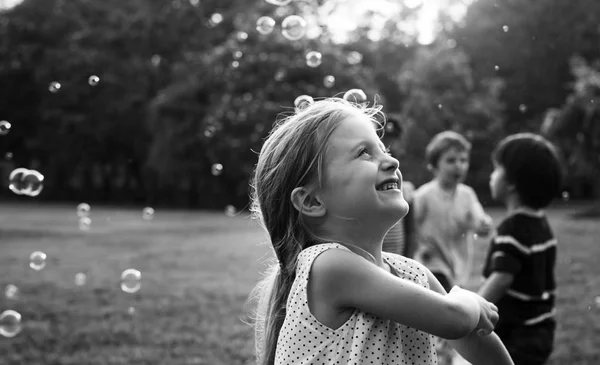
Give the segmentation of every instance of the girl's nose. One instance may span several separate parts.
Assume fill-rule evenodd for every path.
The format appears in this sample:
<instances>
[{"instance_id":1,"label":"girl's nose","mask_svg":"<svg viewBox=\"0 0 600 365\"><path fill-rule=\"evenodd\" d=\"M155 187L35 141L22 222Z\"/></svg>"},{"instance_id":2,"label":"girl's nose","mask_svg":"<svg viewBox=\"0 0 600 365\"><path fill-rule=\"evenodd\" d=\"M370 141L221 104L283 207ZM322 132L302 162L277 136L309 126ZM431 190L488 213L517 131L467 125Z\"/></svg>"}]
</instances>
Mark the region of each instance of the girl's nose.
<instances>
[{"instance_id":1,"label":"girl's nose","mask_svg":"<svg viewBox=\"0 0 600 365\"><path fill-rule=\"evenodd\" d=\"M384 161L383 166L384 170L395 170L399 168L399 161L395 158L391 156L387 155L389 156L386 156L386 160Z\"/></svg>"}]
</instances>

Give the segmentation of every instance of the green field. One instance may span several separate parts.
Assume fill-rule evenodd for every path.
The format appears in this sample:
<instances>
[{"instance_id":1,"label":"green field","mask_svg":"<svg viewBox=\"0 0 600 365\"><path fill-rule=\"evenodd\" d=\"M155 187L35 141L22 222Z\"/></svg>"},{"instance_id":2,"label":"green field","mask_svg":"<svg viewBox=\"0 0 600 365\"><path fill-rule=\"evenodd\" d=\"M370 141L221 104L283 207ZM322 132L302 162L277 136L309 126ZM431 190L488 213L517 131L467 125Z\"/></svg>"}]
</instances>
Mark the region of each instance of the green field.
<instances>
[{"instance_id":1,"label":"green field","mask_svg":"<svg viewBox=\"0 0 600 365\"><path fill-rule=\"evenodd\" d=\"M171 364L194 364L227 365L248 363L252 355L252 332L242 321L247 294L257 279L269 254L263 231L244 213L232 218L220 213L157 210L153 221L141 220L141 210L92 207L92 229L87 232L80 232L74 206L3 205L0 209L0 288L12 283L21 290L17 299L0 298L0 310L13 309L22 314L23 331L14 338L0 338L0 364ZM600 220L571 220L569 206L551 210L550 214L559 242L558 279L559 283L558 308L559 325L555 351L550 364L600 364L600 305L595 299L600 296ZM120 290L120 273L129 267L142 271L142 289L133 295ZM47 253L47 266L39 272L29 268L29 254L38 250ZM77 287L74 278L79 271L87 274L87 285ZM478 265L482 259L485 241L478 241ZM496 219L502 213L496 209L492 214ZM132 315L129 307L136 308Z\"/></svg>"}]
</instances>

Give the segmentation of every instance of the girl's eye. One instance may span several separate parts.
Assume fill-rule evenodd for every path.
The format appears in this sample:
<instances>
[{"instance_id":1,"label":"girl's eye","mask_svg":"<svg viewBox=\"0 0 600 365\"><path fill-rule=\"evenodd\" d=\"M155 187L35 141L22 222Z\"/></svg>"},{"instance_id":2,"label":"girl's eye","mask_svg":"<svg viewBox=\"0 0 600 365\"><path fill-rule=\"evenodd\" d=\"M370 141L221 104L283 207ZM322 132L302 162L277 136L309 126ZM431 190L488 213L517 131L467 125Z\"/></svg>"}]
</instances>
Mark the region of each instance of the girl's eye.
<instances>
[{"instance_id":1,"label":"girl's eye","mask_svg":"<svg viewBox=\"0 0 600 365\"><path fill-rule=\"evenodd\" d=\"M363 154L368 153L368 150L365 148L361 148L359 151L358 156L362 156Z\"/></svg>"}]
</instances>

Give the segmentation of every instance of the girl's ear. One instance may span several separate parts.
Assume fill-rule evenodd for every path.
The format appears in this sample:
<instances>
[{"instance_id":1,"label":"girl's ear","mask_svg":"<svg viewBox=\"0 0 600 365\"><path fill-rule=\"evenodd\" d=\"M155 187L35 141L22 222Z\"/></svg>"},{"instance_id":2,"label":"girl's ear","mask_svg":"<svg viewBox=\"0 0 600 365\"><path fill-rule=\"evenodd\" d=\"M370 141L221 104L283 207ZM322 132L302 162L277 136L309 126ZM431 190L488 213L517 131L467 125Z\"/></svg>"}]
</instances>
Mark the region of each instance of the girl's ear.
<instances>
[{"instance_id":1,"label":"girl's ear","mask_svg":"<svg viewBox=\"0 0 600 365\"><path fill-rule=\"evenodd\" d=\"M325 206L320 198L316 196L313 192L304 187L296 187L292 192L290 197L293 205L300 213L310 217L323 217L326 212Z\"/></svg>"}]
</instances>

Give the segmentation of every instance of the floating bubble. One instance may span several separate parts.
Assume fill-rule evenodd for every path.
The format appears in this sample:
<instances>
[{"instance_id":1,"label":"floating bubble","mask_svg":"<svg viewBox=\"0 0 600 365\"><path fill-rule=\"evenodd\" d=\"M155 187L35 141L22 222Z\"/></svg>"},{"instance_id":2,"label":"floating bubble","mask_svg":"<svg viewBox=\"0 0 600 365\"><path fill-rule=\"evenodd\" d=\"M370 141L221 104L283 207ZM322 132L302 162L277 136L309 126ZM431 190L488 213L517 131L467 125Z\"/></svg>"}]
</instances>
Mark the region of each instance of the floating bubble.
<instances>
[{"instance_id":1,"label":"floating bubble","mask_svg":"<svg viewBox=\"0 0 600 365\"><path fill-rule=\"evenodd\" d=\"M495 65L494 68L495 71L499 71L499 66L497 65Z\"/></svg>"},{"instance_id":2,"label":"floating bubble","mask_svg":"<svg viewBox=\"0 0 600 365\"><path fill-rule=\"evenodd\" d=\"M456 48L457 44L456 40L452 39L448 39L447 42L447 46L452 49Z\"/></svg>"},{"instance_id":3,"label":"floating bubble","mask_svg":"<svg viewBox=\"0 0 600 365\"><path fill-rule=\"evenodd\" d=\"M307 66L314 68L315 68L321 65L322 60L322 56L320 52L315 51L311 51L306 54L306 62Z\"/></svg>"},{"instance_id":4,"label":"floating bubble","mask_svg":"<svg viewBox=\"0 0 600 365\"><path fill-rule=\"evenodd\" d=\"M509 27L506 25L505 24L502 28L504 32L508 32L509 31Z\"/></svg>"},{"instance_id":5,"label":"floating bubble","mask_svg":"<svg viewBox=\"0 0 600 365\"><path fill-rule=\"evenodd\" d=\"M149 207L145 207L142 212L142 217L143 219L148 221L153 219L154 218L154 214L155 212L153 208Z\"/></svg>"},{"instance_id":6,"label":"floating bubble","mask_svg":"<svg viewBox=\"0 0 600 365\"><path fill-rule=\"evenodd\" d=\"M323 80L323 84L326 88L330 88L334 86L335 84L335 77L331 75L326 75Z\"/></svg>"},{"instance_id":7,"label":"floating bubble","mask_svg":"<svg viewBox=\"0 0 600 365\"><path fill-rule=\"evenodd\" d=\"M78 225L80 230L83 231L88 231L90 230L92 221L91 220L89 217L80 217L79 220Z\"/></svg>"},{"instance_id":8,"label":"floating bubble","mask_svg":"<svg viewBox=\"0 0 600 365\"><path fill-rule=\"evenodd\" d=\"M157 67L161 64L162 60L162 57L160 55L156 54L152 56L150 62L151 60L151 64L155 67Z\"/></svg>"},{"instance_id":9,"label":"floating bubble","mask_svg":"<svg viewBox=\"0 0 600 365\"><path fill-rule=\"evenodd\" d=\"M266 2L271 4L279 6L283 6L287 5L292 1L290 0L266 0Z\"/></svg>"},{"instance_id":10,"label":"floating bubble","mask_svg":"<svg viewBox=\"0 0 600 365\"><path fill-rule=\"evenodd\" d=\"M190 1L190 5L194 6L198 6L200 2L200 0L190 0L189 3Z\"/></svg>"},{"instance_id":11,"label":"floating bubble","mask_svg":"<svg viewBox=\"0 0 600 365\"><path fill-rule=\"evenodd\" d=\"M243 57L243 52L238 50L239 51L234 52L233 57L235 59L239 59Z\"/></svg>"},{"instance_id":12,"label":"floating bubble","mask_svg":"<svg viewBox=\"0 0 600 365\"><path fill-rule=\"evenodd\" d=\"M14 300L18 298L19 291L18 287L12 284L8 284L5 288L5 296L7 299L11 299Z\"/></svg>"},{"instance_id":13,"label":"floating bubble","mask_svg":"<svg viewBox=\"0 0 600 365\"><path fill-rule=\"evenodd\" d=\"M300 95L294 100L294 104L295 108L299 110L303 109L313 103L314 103L314 99L310 96L306 95Z\"/></svg>"},{"instance_id":14,"label":"floating bubble","mask_svg":"<svg viewBox=\"0 0 600 365\"><path fill-rule=\"evenodd\" d=\"M385 122L384 130L386 134L392 134L396 133L397 128L395 124L393 123L387 122L386 124Z\"/></svg>"},{"instance_id":15,"label":"floating bubble","mask_svg":"<svg viewBox=\"0 0 600 365\"><path fill-rule=\"evenodd\" d=\"M11 123L5 120L1 120L3 121L0 121L0 136L4 136L8 134L10 131L11 127Z\"/></svg>"},{"instance_id":16,"label":"floating bubble","mask_svg":"<svg viewBox=\"0 0 600 365\"><path fill-rule=\"evenodd\" d=\"M36 170L29 170L23 175L22 180L23 187L22 194L25 195L35 197L39 195L43 189L44 176Z\"/></svg>"},{"instance_id":17,"label":"floating bubble","mask_svg":"<svg viewBox=\"0 0 600 365\"><path fill-rule=\"evenodd\" d=\"M128 311L128 314L132 316L135 315L136 312L135 307L131 307L133 306L129 307L127 313Z\"/></svg>"},{"instance_id":18,"label":"floating bubble","mask_svg":"<svg viewBox=\"0 0 600 365\"><path fill-rule=\"evenodd\" d=\"M55 93L59 91L61 87L61 84L59 82L53 81L55 82L51 82L49 86L49 90L51 93Z\"/></svg>"},{"instance_id":19,"label":"floating bubble","mask_svg":"<svg viewBox=\"0 0 600 365\"><path fill-rule=\"evenodd\" d=\"M344 94L343 99L347 101L355 103L360 104L367 102L367 97L363 90L359 89L351 89Z\"/></svg>"},{"instance_id":20,"label":"floating bubble","mask_svg":"<svg viewBox=\"0 0 600 365\"><path fill-rule=\"evenodd\" d=\"M211 15L210 21L213 26L216 25L220 24L223 20L223 16L219 13L215 13Z\"/></svg>"},{"instance_id":21,"label":"floating bubble","mask_svg":"<svg viewBox=\"0 0 600 365\"><path fill-rule=\"evenodd\" d=\"M362 62L363 56L362 54L356 51L350 51L347 57L347 62L351 65L356 65Z\"/></svg>"},{"instance_id":22,"label":"floating bubble","mask_svg":"<svg viewBox=\"0 0 600 365\"><path fill-rule=\"evenodd\" d=\"M121 289L125 292L130 294L135 293L140 290L141 284L141 272L135 269L128 269L123 271L121 275Z\"/></svg>"},{"instance_id":23,"label":"floating bubble","mask_svg":"<svg viewBox=\"0 0 600 365\"><path fill-rule=\"evenodd\" d=\"M208 138L212 137L216 131L216 127L215 127L211 125L207 126L204 132L204 136Z\"/></svg>"},{"instance_id":24,"label":"floating bubble","mask_svg":"<svg viewBox=\"0 0 600 365\"><path fill-rule=\"evenodd\" d=\"M84 273L77 273L75 276L75 284L78 286L84 286L86 283L87 279L87 275Z\"/></svg>"},{"instance_id":25,"label":"floating bubble","mask_svg":"<svg viewBox=\"0 0 600 365\"><path fill-rule=\"evenodd\" d=\"M438 103L437 108L441 110L442 108L443 110L443 105L441 104L439 104Z\"/></svg>"},{"instance_id":26,"label":"floating bubble","mask_svg":"<svg viewBox=\"0 0 600 365\"><path fill-rule=\"evenodd\" d=\"M24 176L28 173L29 170L24 168L18 168L14 170L9 174L9 189L14 193L18 195L23 195L23 191L25 188L25 184L23 180Z\"/></svg>"},{"instance_id":27,"label":"floating bubble","mask_svg":"<svg viewBox=\"0 0 600 365\"><path fill-rule=\"evenodd\" d=\"M561 195L562 195L562 199L565 201L568 201L570 199L570 195L568 191L563 191Z\"/></svg>"},{"instance_id":28,"label":"floating bubble","mask_svg":"<svg viewBox=\"0 0 600 365\"><path fill-rule=\"evenodd\" d=\"M8 151L5 155L5 159L9 161L12 160L13 157L13 153L9 152Z\"/></svg>"},{"instance_id":29,"label":"floating bubble","mask_svg":"<svg viewBox=\"0 0 600 365\"><path fill-rule=\"evenodd\" d=\"M524 104L520 104L519 106L519 110L521 113L525 113L527 110L527 106Z\"/></svg>"},{"instance_id":30,"label":"floating bubble","mask_svg":"<svg viewBox=\"0 0 600 365\"><path fill-rule=\"evenodd\" d=\"M223 165L219 163L214 163L211 168L211 172L213 176L218 176L222 174L223 170Z\"/></svg>"},{"instance_id":31,"label":"floating bubble","mask_svg":"<svg viewBox=\"0 0 600 365\"><path fill-rule=\"evenodd\" d=\"M283 20L281 25L282 27L282 35L287 39L293 41L298 40L304 37L306 33L307 23L302 17L295 15L290 15Z\"/></svg>"},{"instance_id":32,"label":"floating bubble","mask_svg":"<svg viewBox=\"0 0 600 365\"><path fill-rule=\"evenodd\" d=\"M95 86L99 83L100 79L98 76L94 75L93 75L88 78L88 84L91 86Z\"/></svg>"},{"instance_id":33,"label":"floating bubble","mask_svg":"<svg viewBox=\"0 0 600 365\"><path fill-rule=\"evenodd\" d=\"M43 269L46 265L46 261L47 255L44 253L40 251L34 251L30 256L30 261L29 266L34 270L39 271Z\"/></svg>"},{"instance_id":34,"label":"floating bubble","mask_svg":"<svg viewBox=\"0 0 600 365\"><path fill-rule=\"evenodd\" d=\"M88 217L90 214L91 208L89 204L85 203L80 203L77 207L77 216L80 218L84 217Z\"/></svg>"},{"instance_id":35,"label":"floating bubble","mask_svg":"<svg viewBox=\"0 0 600 365\"><path fill-rule=\"evenodd\" d=\"M238 66L240 65L238 61L232 61L231 66L234 68L240 67Z\"/></svg>"},{"instance_id":36,"label":"floating bubble","mask_svg":"<svg viewBox=\"0 0 600 365\"><path fill-rule=\"evenodd\" d=\"M9 338L15 337L18 333L19 334L22 328L21 325L21 314L13 310L6 310L0 314L0 335Z\"/></svg>"},{"instance_id":37,"label":"floating bubble","mask_svg":"<svg viewBox=\"0 0 600 365\"><path fill-rule=\"evenodd\" d=\"M225 214L229 217L233 217L237 213L236 208L232 205L227 205L225 208Z\"/></svg>"},{"instance_id":38,"label":"floating bubble","mask_svg":"<svg viewBox=\"0 0 600 365\"><path fill-rule=\"evenodd\" d=\"M281 69L276 72L274 77L275 81L281 81L285 78L286 74L285 70Z\"/></svg>"},{"instance_id":39,"label":"floating bubble","mask_svg":"<svg viewBox=\"0 0 600 365\"><path fill-rule=\"evenodd\" d=\"M273 30L275 26L276 23L274 19L270 17L266 16L261 16L257 21L256 26L256 30L261 34L266 35L270 34Z\"/></svg>"},{"instance_id":40,"label":"floating bubble","mask_svg":"<svg viewBox=\"0 0 600 365\"><path fill-rule=\"evenodd\" d=\"M238 31L236 34L236 38L239 42L243 42L248 39L248 34L246 32L242 31Z\"/></svg>"}]
</instances>

